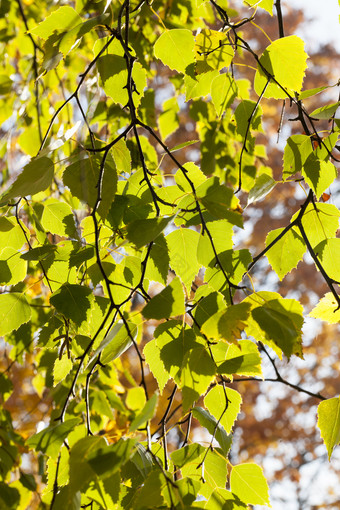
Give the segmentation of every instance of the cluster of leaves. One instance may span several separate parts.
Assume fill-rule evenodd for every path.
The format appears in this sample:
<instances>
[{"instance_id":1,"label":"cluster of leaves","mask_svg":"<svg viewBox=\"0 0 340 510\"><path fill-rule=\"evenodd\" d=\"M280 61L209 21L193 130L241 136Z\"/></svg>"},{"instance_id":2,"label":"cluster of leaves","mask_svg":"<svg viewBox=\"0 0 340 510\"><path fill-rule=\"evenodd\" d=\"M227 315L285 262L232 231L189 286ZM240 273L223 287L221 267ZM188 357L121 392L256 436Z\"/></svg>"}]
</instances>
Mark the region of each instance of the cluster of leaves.
<instances>
[{"instance_id":1,"label":"cluster of leaves","mask_svg":"<svg viewBox=\"0 0 340 510\"><path fill-rule=\"evenodd\" d=\"M242 404L241 394L228 386L237 376L262 379L261 354L303 358L302 327L305 319L300 301L254 287L250 270L265 256L281 281L309 253L330 290L309 315L335 324L340 318L340 298L335 287L340 280L338 225L340 212L334 205L318 201L338 175L335 166L340 121L335 117L339 102L309 112L303 103L327 88L302 90L307 58L301 38L283 34L280 1L276 2L280 36L259 56L242 34L245 25L254 23L257 7L273 15L273 0L249 1L250 17L243 18L223 0L143 1L58 2L21 0L1 2L1 43L6 50L0 81L0 119L8 139L1 149L9 164L3 172L0 226L1 247L0 272L0 333L11 347L10 358L17 362L33 351L36 372L32 384L41 397L47 388L51 411L42 430L28 438L16 432L9 410L1 409L1 467L0 500L4 508L25 508L37 499L41 508L174 508L241 509L253 504L269 505L268 487L261 468L253 463L232 465L228 458L234 426ZM248 249L237 249L232 237L243 227L243 208L292 183L303 188L306 197L287 225L268 233L265 247L254 257ZM277 181L266 164L266 146L257 142L257 134L266 132L261 103L269 99L291 102L303 134L289 136L284 152L282 178ZM319 397L318 424L330 457L340 439L339 399ZM165 141L180 128L180 111L187 108L198 138L170 148ZM20 467L22 453L32 451L31 464L38 459L44 487ZM1 397L5 403L13 391L8 368L0 378ZM243 77L241 64L245 54L256 71L253 83ZM159 68L168 68L167 88L157 88ZM201 435L197 440L189 434L194 419L201 425ZM139 362L130 373L125 362L130 357ZM317 121L325 121L326 129L317 129ZM165 163L172 165L171 174L163 171ZM177 449L167 446L177 436ZM210 440L203 441L205 429Z\"/></svg>"}]
</instances>

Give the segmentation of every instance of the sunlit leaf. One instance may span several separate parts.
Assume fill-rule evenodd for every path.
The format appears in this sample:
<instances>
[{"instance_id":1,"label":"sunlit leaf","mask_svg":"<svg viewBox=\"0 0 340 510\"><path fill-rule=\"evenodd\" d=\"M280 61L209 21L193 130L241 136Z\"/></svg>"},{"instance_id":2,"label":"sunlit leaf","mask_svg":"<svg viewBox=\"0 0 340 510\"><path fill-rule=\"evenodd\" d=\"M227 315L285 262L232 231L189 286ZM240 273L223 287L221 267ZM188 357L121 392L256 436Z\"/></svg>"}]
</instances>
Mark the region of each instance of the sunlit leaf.
<instances>
[{"instance_id":1,"label":"sunlit leaf","mask_svg":"<svg viewBox=\"0 0 340 510\"><path fill-rule=\"evenodd\" d=\"M254 505L260 504L261 505L269 505L269 501L268 486L262 470L257 464L251 463L246 463L233 466L230 477L230 485L231 491L243 501L246 503Z\"/></svg>"},{"instance_id":2,"label":"sunlit leaf","mask_svg":"<svg viewBox=\"0 0 340 510\"><path fill-rule=\"evenodd\" d=\"M325 400L320 403L318 407L318 422L317 424L320 430L321 436L326 446L328 454L328 458L330 461L333 450L340 442L340 397L336 397Z\"/></svg>"},{"instance_id":3,"label":"sunlit leaf","mask_svg":"<svg viewBox=\"0 0 340 510\"><path fill-rule=\"evenodd\" d=\"M194 50L195 40L191 31L184 29L173 29L165 32L158 38L154 47L154 52L155 56L171 69L177 70L179 72L185 73L187 67L194 62Z\"/></svg>"},{"instance_id":4,"label":"sunlit leaf","mask_svg":"<svg viewBox=\"0 0 340 510\"><path fill-rule=\"evenodd\" d=\"M271 81L264 93L264 97L279 99L286 99L287 93L294 96L294 92L301 92L303 81L307 65L306 61L308 57L304 50L304 43L302 39L295 35L291 35L276 40L268 46L260 58L258 68L255 76L254 85L255 90L258 95L262 93L268 80Z\"/></svg>"}]
</instances>

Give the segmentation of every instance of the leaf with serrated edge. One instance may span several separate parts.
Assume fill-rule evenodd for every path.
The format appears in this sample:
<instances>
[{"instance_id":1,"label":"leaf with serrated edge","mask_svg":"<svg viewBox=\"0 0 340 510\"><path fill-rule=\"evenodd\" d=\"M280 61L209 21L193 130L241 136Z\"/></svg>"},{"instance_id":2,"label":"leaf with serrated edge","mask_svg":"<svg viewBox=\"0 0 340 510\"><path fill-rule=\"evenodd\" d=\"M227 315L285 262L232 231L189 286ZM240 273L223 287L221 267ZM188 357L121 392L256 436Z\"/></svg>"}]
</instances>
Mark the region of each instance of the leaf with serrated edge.
<instances>
[{"instance_id":1,"label":"leaf with serrated edge","mask_svg":"<svg viewBox=\"0 0 340 510\"><path fill-rule=\"evenodd\" d=\"M330 461L334 447L340 443L340 397L336 397L334 398L328 399L321 402L318 407L318 421L317 425L320 430L321 436L326 446L328 454L328 458Z\"/></svg>"},{"instance_id":2,"label":"leaf with serrated edge","mask_svg":"<svg viewBox=\"0 0 340 510\"><path fill-rule=\"evenodd\" d=\"M261 468L256 463L246 463L233 466L230 477L230 483L231 491L245 503L253 505L270 505L268 491L269 493L268 485Z\"/></svg>"},{"instance_id":3,"label":"leaf with serrated edge","mask_svg":"<svg viewBox=\"0 0 340 510\"><path fill-rule=\"evenodd\" d=\"M333 294L330 292L326 294L312 310L309 314L309 316L314 318L319 319L326 321L331 324L336 324L340 322L340 310L338 310L338 304Z\"/></svg>"}]
</instances>

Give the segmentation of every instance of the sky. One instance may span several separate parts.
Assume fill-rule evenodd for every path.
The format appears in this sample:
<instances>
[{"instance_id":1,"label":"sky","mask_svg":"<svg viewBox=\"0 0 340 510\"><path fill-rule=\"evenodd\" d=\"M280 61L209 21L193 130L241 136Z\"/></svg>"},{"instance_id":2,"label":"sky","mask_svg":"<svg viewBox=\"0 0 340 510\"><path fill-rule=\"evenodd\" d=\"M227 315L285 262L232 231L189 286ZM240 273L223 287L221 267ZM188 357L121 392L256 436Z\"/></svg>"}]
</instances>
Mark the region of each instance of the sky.
<instances>
[{"instance_id":1,"label":"sky","mask_svg":"<svg viewBox=\"0 0 340 510\"><path fill-rule=\"evenodd\" d=\"M338 0L282 0L282 6L286 5L304 10L306 18L312 20L306 23L301 34L305 40L307 52L312 50L316 50L319 44L327 43L329 42L334 44L340 53L340 26L339 22L340 8Z\"/></svg>"}]
</instances>

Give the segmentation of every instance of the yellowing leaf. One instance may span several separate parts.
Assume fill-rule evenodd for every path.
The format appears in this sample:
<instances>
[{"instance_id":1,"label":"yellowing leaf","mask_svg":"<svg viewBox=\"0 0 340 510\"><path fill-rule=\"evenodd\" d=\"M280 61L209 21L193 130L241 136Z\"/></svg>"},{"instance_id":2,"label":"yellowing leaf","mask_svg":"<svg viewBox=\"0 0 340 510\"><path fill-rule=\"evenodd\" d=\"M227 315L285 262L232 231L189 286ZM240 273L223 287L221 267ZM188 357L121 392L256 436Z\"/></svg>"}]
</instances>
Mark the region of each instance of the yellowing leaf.
<instances>
[{"instance_id":1,"label":"yellowing leaf","mask_svg":"<svg viewBox=\"0 0 340 510\"><path fill-rule=\"evenodd\" d=\"M300 92L302 88L303 80L307 65L306 61L308 57L304 50L304 43L302 39L295 35L279 38L268 46L260 58L259 64L255 76L254 87L257 94L260 96L268 80L268 75L264 72L263 67L270 75L275 78L275 83L272 79L264 93L264 97L279 99L283 99L287 97L287 93L282 89L286 89L289 94L294 96L294 92Z\"/></svg>"},{"instance_id":2,"label":"yellowing leaf","mask_svg":"<svg viewBox=\"0 0 340 510\"><path fill-rule=\"evenodd\" d=\"M326 321L331 324L335 324L340 322L340 310L337 310L338 304L335 298L331 292L326 294L312 310L309 314L309 316L315 318L320 319Z\"/></svg>"},{"instance_id":3,"label":"yellowing leaf","mask_svg":"<svg viewBox=\"0 0 340 510\"><path fill-rule=\"evenodd\" d=\"M340 397L336 397L322 401L318 407L318 422L317 424L320 430L321 436L326 446L329 460L330 460L334 447L340 443Z\"/></svg>"},{"instance_id":4,"label":"yellowing leaf","mask_svg":"<svg viewBox=\"0 0 340 510\"><path fill-rule=\"evenodd\" d=\"M252 7L257 7L257 6L262 8L268 12L271 16L273 14L273 10L274 0L244 0L244 3L251 6Z\"/></svg>"}]
</instances>

